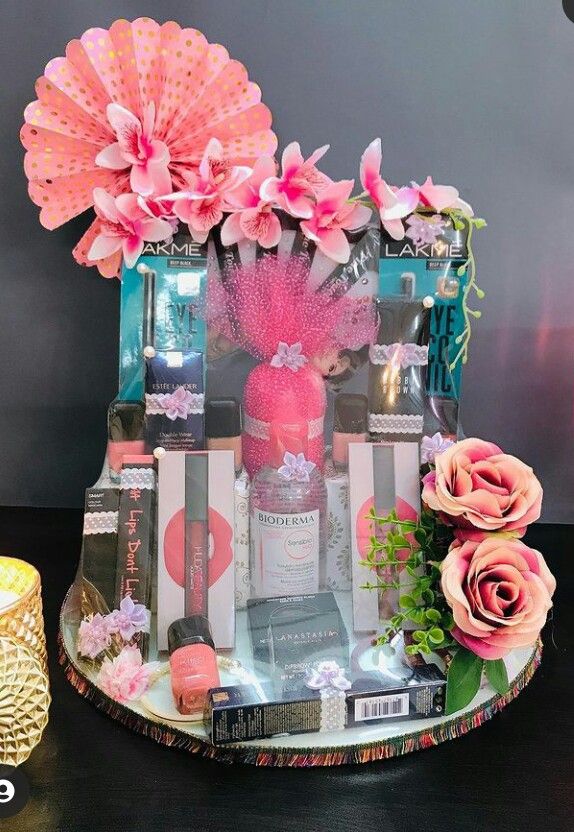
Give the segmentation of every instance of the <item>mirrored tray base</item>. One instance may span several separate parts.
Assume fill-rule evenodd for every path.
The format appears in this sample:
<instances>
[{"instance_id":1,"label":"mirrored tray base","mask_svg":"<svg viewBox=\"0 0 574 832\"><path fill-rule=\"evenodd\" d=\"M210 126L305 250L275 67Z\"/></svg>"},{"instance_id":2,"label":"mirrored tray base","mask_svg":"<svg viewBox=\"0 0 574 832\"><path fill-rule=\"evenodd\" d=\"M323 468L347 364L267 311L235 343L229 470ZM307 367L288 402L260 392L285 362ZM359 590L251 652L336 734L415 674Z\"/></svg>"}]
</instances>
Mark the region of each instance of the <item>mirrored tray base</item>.
<instances>
[{"instance_id":1,"label":"mirrored tray base","mask_svg":"<svg viewBox=\"0 0 574 832\"><path fill-rule=\"evenodd\" d=\"M432 747L445 741L455 739L480 726L515 699L528 683L540 664L542 648L540 641L534 647L514 651L506 660L511 689L504 695L495 694L488 685L484 684L468 708L451 716L366 725L337 731L284 735L268 739L217 746L211 744L202 723L160 718L140 703L118 704L95 685L95 673L76 656L75 641L77 627L70 623L64 602L60 623L60 662L69 681L77 691L95 706L126 727L159 743L224 762L238 762L266 766L307 767L363 763L385 759ZM245 610L237 613L237 643L235 651L230 656L246 665L250 659ZM350 615L350 597L348 593L336 593L344 618ZM360 643L355 643L351 649L360 653ZM221 681L232 684L234 680L230 677ZM373 654L371 650L363 652L365 657ZM361 658L361 667L370 659ZM162 686L169 683L166 675Z\"/></svg>"}]
</instances>

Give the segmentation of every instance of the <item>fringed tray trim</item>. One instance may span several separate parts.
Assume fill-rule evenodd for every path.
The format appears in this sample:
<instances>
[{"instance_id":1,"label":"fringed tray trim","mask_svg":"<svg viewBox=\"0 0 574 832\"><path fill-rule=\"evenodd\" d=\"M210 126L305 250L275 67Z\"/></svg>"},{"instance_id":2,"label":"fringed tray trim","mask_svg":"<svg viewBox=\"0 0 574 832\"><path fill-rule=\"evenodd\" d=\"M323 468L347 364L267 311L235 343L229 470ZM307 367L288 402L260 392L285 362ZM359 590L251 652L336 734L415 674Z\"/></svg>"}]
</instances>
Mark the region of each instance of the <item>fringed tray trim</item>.
<instances>
[{"instance_id":1,"label":"fringed tray trim","mask_svg":"<svg viewBox=\"0 0 574 832\"><path fill-rule=\"evenodd\" d=\"M152 721L111 699L98 688L73 664L66 651L61 634L59 634L59 655L66 677L79 694L87 699L96 707L126 727L159 743L223 762L231 763L236 762L261 766L284 767L309 767L367 763L402 755L435 746L443 742L457 738L480 726L509 704L528 684L541 662L542 643L539 639L530 660L516 678L510 690L505 695L497 695L467 714L452 719L425 730L401 735L387 740L349 747L342 746L318 749L300 749L293 747L281 747L270 749L260 749L238 745L215 746L164 723Z\"/></svg>"}]
</instances>

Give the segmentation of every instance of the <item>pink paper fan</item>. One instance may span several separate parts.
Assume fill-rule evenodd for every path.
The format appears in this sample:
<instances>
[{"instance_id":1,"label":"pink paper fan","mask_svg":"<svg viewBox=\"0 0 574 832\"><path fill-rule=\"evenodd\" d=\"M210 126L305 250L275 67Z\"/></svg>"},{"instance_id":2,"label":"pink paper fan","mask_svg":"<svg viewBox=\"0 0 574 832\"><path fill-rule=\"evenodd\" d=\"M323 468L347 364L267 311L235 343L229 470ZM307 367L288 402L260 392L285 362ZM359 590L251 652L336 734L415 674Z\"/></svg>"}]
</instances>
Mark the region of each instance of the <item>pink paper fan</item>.
<instances>
[{"instance_id":1,"label":"pink paper fan","mask_svg":"<svg viewBox=\"0 0 574 832\"><path fill-rule=\"evenodd\" d=\"M41 208L40 221L47 229L54 229L93 205L93 188L103 188L114 196L130 191L130 170L103 167L95 161L99 153L119 139L108 119L107 107L111 102L122 106L143 124L152 103L155 114L152 139L167 145L172 189L179 190L190 172L196 170L209 139L218 138L229 161L252 166L260 155L274 155L278 141L271 129L271 111L261 102L260 88L249 80L245 66L231 59L223 46L209 43L200 31L182 28L172 20L161 25L148 17L132 21L116 20L109 29L93 28L68 44L65 57L52 58L36 85L37 100L27 106L20 138L27 152L24 164L31 200ZM100 221L96 219L73 252L79 263L93 265L86 257ZM97 261L98 269L107 276L118 271L119 256L114 254L110 261Z\"/></svg>"}]
</instances>

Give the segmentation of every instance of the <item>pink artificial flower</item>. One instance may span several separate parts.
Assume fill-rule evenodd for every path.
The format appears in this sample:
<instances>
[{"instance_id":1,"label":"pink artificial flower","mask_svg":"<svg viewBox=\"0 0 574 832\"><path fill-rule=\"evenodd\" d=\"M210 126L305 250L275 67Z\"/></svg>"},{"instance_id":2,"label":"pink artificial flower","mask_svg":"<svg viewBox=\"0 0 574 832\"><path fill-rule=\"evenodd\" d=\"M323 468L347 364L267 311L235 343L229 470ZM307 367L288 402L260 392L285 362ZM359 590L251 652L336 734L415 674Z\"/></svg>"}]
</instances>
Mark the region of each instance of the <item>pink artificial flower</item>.
<instances>
[{"instance_id":1,"label":"pink artificial flower","mask_svg":"<svg viewBox=\"0 0 574 832\"><path fill-rule=\"evenodd\" d=\"M524 536L527 525L538 519L541 512L542 488L532 469L515 457L504 453L493 443L474 438L469 438L452 445L442 452L435 455L435 470L423 477L422 499L433 511L437 511L446 522L454 527L454 533L459 540L473 539L478 541L495 532L504 532L516 537Z\"/></svg>"},{"instance_id":2,"label":"pink artificial flower","mask_svg":"<svg viewBox=\"0 0 574 832\"><path fill-rule=\"evenodd\" d=\"M170 238L173 232L172 225L166 220L153 218L140 207L136 193L122 194L115 198L100 188L96 188L93 195L96 213L100 220L99 232L91 246L87 256L90 261L104 260L121 250L127 267L132 268L143 250L145 241L157 242Z\"/></svg>"},{"instance_id":3,"label":"pink artificial flower","mask_svg":"<svg viewBox=\"0 0 574 832\"><path fill-rule=\"evenodd\" d=\"M312 214L310 218L301 222L301 229L306 236L317 244L318 248L327 256L339 263L346 263L350 255L350 246L343 229L354 230L366 224L371 216L371 209L361 204L352 204L347 201L352 191L354 184L354 180L343 180L329 185L320 192L316 203L312 208Z\"/></svg>"},{"instance_id":4,"label":"pink artificial flower","mask_svg":"<svg viewBox=\"0 0 574 832\"><path fill-rule=\"evenodd\" d=\"M446 437L443 437L440 432L435 432L434 436L423 436L421 442L421 464L433 464L436 456L446 450L452 445L454 444L454 441Z\"/></svg>"},{"instance_id":5,"label":"pink artificial flower","mask_svg":"<svg viewBox=\"0 0 574 832\"><path fill-rule=\"evenodd\" d=\"M293 373L304 367L308 360L306 356L302 354L302 344L300 341L290 345L283 341L279 341L276 353L272 357L270 361L271 366L277 368L288 367Z\"/></svg>"},{"instance_id":6,"label":"pink artificial flower","mask_svg":"<svg viewBox=\"0 0 574 832\"><path fill-rule=\"evenodd\" d=\"M489 660L499 659L515 648L529 646L534 643L544 625L556 584L541 554L518 540L497 535L481 541L454 542L441 565L441 585L443 593L452 610L455 626L451 633L457 641L482 658Z\"/></svg>"},{"instance_id":7,"label":"pink artificial flower","mask_svg":"<svg viewBox=\"0 0 574 832\"><path fill-rule=\"evenodd\" d=\"M99 612L89 618L82 620L79 626L78 637L78 645L77 649L79 654L88 658L94 659L111 644L111 637L106 620Z\"/></svg>"},{"instance_id":8,"label":"pink artificial flower","mask_svg":"<svg viewBox=\"0 0 574 832\"><path fill-rule=\"evenodd\" d=\"M310 474L316 468L316 464L306 459L303 453L294 454L287 451L284 455L283 462L284 464L278 468L277 473L281 476L288 480L298 482L310 482Z\"/></svg>"},{"instance_id":9,"label":"pink artificial flower","mask_svg":"<svg viewBox=\"0 0 574 832\"><path fill-rule=\"evenodd\" d=\"M362 156L360 166L360 179L363 187L372 200L379 212L382 225L393 239L400 240L404 238L404 228L402 219L410 214L416 209L419 200L418 191L413 188L404 187L399 189L390 187L380 175L382 159L381 139L377 138L367 147Z\"/></svg>"},{"instance_id":10,"label":"pink artificial flower","mask_svg":"<svg viewBox=\"0 0 574 832\"><path fill-rule=\"evenodd\" d=\"M230 246L244 239L255 241L265 248L271 248L277 245L281 237L281 225L279 219L272 209L273 203L261 198L261 185L276 173L276 163L271 157L263 156L256 161L250 177L227 195L228 210L234 210L226 219L221 227L221 241L224 246Z\"/></svg>"},{"instance_id":11,"label":"pink artificial flower","mask_svg":"<svg viewBox=\"0 0 574 832\"><path fill-rule=\"evenodd\" d=\"M173 203L160 198L150 197L145 197L138 194L137 199L139 207L149 216L153 218L163 219L170 223L174 234L177 230L179 225L179 221L173 210Z\"/></svg>"},{"instance_id":12,"label":"pink artificial flower","mask_svg":"<svg viewBox=\"0 0 574 832\"><path fill-rule=\"evenodd\" d=\"M123 641L128 642L136 633L143 632L149 632L149 621L150 615L145 605L135 603L128 594L121 601L118 610L115 610L108 614L105 619L108 630L111 634L119 633Z\"/></svg>"},{"instance_id":13,"label":"pink artificial flower","mask_svg":"<svg viewBox=\"0 0 574 832\"><path fill-rule=\"evenodd\" d=\"M145 693L149 686L151 674L154 669L153 665L144 663L139 649L135 646L125 646L117 657L111 661L106 658L102 664L96 682L97 686L106 694L117 702L124 703L137 700Z\"/></svg>"},{"instance_id":14,"label":"pink artificial flower","mask_svg":"<svg viewBox=\"0 0 574 832\"><path fill-rule=\"evenodd\" d=\"M298 142L291 142L283 151L281 165L282 169L280 178L274 175L263 181L260 190L260 196L264 201L276 204L292 216L308 219L312 217L312 200L320 194L331 181L328 177L316 168L316 163L329 150L329 145L325 145L315 150L307 160L304 159Z\"/></svg>"},{"instance_id":15,"label":"pink artificial flower","mask_svg":"<svg viewBox=\"0 0 574 832\"><path fill-rule=\"evenodd\" d=\"M431 208L439 212L449 208L452 209L458 209L468 216L473 216L473 210L471 206L460 198L458 190L452 186L436 185L433 182L432 177L428 176L421 187L414 182L411 183L413 189L417 190L419 201L423 207Z\"/></svg>"},{"instance_id":16,"label":"pink artificial flower","mask_svg":"<svg viewBox=\"0 0 574 832\"><path fill-rule=\"evenodd\" d=\"M99 152L95 159L96 164L107 169L118 170L130 169L130 184L132 191L145 195L168 193L173 189L169 170L170 156L169 150L165 142L153 138L155 115L155 104L151 101L145 109L142 121L127 109L116 103L108 104L106 111L108 120L118 140Z\"/></svg>"},{"instance_id":17,"label":"pink artificial flower","mask_svg":"<svg viewBox=\"0 0 574 832\"><path fill-rule=\"evenodd\" d=\"M219 140L212 138L207 145L197 172L187 173L187 187L180 192L162 197L162 201L173 202L174 212L179 219L188 224L191 235L196 242L204 243L207 239L210 230L222 220L224 210L228 210L226 199L230 192L243 183L252 174L252 169L245 166L234 165L224 158L223 146Z\"/></svg>"}]
</instances>

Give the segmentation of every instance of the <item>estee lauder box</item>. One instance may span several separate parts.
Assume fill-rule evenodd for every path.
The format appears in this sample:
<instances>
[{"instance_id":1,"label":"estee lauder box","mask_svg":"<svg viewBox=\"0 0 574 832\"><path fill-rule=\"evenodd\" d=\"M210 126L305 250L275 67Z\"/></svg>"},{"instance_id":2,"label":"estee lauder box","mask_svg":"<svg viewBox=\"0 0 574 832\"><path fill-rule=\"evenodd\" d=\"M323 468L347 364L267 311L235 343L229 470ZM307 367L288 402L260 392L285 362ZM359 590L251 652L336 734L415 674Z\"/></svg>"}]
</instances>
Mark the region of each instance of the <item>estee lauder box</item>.
<instances>
[{"instance_id":1,"label":"estee lauder box","mask_svg":"<svg viewBox=\"0 0 574 832\"><path fill-rule=\"evenodd\" d=\"M243 685L220 687L210 690L205 714L206 726L213 744L221 744L266 738L276 735L341 730L358 726L440 716L444 711L446 678L436 665L430 664L411 670L404 667L404 675L386 675L380 672L359 672L352 677L351 687L346 692L325 687L320 690L312 690L303 684L296 690L287 691L280 697L274 695L273 687L268 685Z\"/></svg>"}]
</instances>

